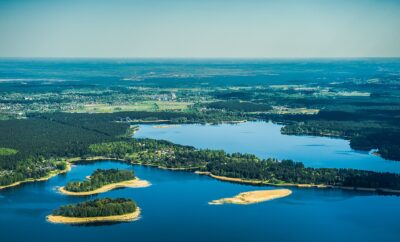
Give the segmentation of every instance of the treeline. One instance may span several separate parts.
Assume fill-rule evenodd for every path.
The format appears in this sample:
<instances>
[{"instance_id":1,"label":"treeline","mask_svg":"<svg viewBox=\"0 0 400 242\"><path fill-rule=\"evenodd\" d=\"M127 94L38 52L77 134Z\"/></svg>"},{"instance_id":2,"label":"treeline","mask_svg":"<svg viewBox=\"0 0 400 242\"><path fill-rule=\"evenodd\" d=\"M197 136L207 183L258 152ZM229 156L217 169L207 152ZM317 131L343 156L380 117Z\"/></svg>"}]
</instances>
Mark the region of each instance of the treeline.
<instances>
[{"instance_id":1,"label":"treeline","mask_svg":"<svg viewBox=\"0 0 400 242\"><path fill-rule=\"evenodd\" d=\"M92 191L102 187L106 185L134 179L135 177L134 172L130 170L126 170L110 169L109 170L97 169L93 173L89 178L82 182L78 181L69 182L65 187L66 191L77 192L83 192Z\"/></svg>"},{"instance_id":2,"label":"treeline","mask_svg":"<svg viewBox=\"0 0 400 242\"><path fill-rule=\"evenodd\" d=\"M62 206L59 208L53 211L52 215L58 216L73 217L95 217L108 216L121 215L135 212L137 208L136 204L132 199L118 198L114 199L108 198L103 198L90 201L83 202L76 204Z\"/></svg>"},{"instance_id":3,"label":"treeline","mask_svg":"<svg viewBox=\"0 0 400 242\"><path fill-rule=\"evenodd\" d=\"M383 188L400 190L400 175L391 173L382 173L350 169L316 168L307 168L301 163L295 162L288 160L279 161L275 159L262 160L253 155L237 153L229 154L223 151L205 150L197 150L192 147L177 145L169 142L146 139L141 139L128 142L119 142L98 144L90 147L91 153L95 155L102 155L124 159L128 161L167 167L172 168L182 168L208 171L216 175L238 178L249 179L254 179L276 184L288 183L305 184L320 184L338 186L360 187L367 188Z\"/></svg>"},{"instance_id":4,"label":"treeline","mask_svg":"<svg viewBox=\"0 0 400 242\"><path fill-rule=\"evenodd\" d=\"M207 166L207 170L216 175L238 178L261 180L276 184L288 183L297 184L321 184L335 186L370 188L382 188L400 190L400 175L391 173L381 173L351 169L315 168L306 168L303 164L289 160L278 161L273 159L261 160L257 162L251 162L241 159L231 160L227 159L224 163L216 162L210 162Z\"/></svg>"}]
</instances>

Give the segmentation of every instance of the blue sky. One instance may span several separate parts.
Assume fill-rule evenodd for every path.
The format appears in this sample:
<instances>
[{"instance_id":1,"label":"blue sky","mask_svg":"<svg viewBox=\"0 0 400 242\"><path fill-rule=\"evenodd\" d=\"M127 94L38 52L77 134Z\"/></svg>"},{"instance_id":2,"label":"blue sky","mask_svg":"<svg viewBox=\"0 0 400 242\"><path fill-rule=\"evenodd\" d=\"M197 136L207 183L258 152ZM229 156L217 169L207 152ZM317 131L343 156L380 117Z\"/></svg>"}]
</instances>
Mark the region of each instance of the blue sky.
<instances>
[{"instance_id":1,"label":"blue sky","mask_svg":"<svg viewBox=\"0 0 400 242\"><path fill-rule=\"evenodd\" d=\"M201 1L185 0L130 0L9 0L0 0L0 57L113 57L154 58L158 57L207 58L253 58L366 57L400 57L400 1L378 0L338 0L334 1L322 0L283 0L279 1L257 0L205 0Z\"/></svg>"}]
</instances>

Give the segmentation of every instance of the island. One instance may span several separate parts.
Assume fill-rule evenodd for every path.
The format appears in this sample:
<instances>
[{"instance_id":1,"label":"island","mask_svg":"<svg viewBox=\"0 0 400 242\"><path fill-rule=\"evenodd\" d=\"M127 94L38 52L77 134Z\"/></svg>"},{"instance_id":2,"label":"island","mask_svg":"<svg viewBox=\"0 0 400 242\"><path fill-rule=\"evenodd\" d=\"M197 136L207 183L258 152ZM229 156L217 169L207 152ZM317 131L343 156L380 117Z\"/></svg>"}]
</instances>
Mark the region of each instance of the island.
<instances>
[{"instance_id":1,"label":"island","mask_svg":"<svg viewBox=\"0 0 400 242\"><path fill-rule=\"evenodd\" d=\"M229 198L224 198L216 200L209 202L210 205L220 205L229 203L230 204L246 205L251 204L258 203L288 196L292 193L292 191L288 189L278 189L274 190L259 190L255 191L243 192L233 197Z\"/></svg>"},{"instance_id":2,"label":"island","mask_svg":"<svg viewBox=\"0 0 400 242\"><path fill-rule=\"evenodd\" d=\"M76 204L62 206L52 212L52 214L46 217L47 221L54 223L74 224L108 222L122 222L133 221L139 218L140 214L140 209L133 200L122 198L110 199L112 198L104 198L83 202Z\"/></svg>"},{"instance_id":3,"label":"island","mask_svg":"<svg viewBox=\"0 0 400 242\"><path fill-rule=\"evenodd\" d=\"M87 177L85 181L76 181L70 182L64 187L59 188L60 192L67 195L80 196L95 195L93 194L103 193L117 188L128 187L132 187L137 188L142 187L146 187L150 185L149 181L141 180L136 177L133 171L129 170L110 169L106 170L98 169L93 172L92 176Z\"/></svg>"}]
</instances>

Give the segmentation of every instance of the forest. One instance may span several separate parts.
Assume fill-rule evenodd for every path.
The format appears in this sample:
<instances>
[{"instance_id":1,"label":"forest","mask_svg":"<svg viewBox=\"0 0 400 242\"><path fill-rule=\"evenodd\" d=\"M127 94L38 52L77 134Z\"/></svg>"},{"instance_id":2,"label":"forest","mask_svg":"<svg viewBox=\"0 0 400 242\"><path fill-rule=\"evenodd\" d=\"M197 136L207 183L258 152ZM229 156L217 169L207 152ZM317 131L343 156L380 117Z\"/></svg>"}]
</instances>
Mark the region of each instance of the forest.
<instances>
[{"instance_id":1,"label":"forest","mask_svg":"<svg viewBox=\"0 0 400 242\"><path fill-rule=\"evenodd\" d=\"M90 177L83 181L73 181L68 183L65 187L66 191L77 192L83 192L92 191L102 187L109 184L116 183L129 180L133 180L135 177L134 172L130 170L108 169L109 170L98 169L94 171Z\"/></svg>"},{"instance_id":2,"label":"forest","mask_svg":"<svg viewBox=\"0 0 400 242\"><path fill-rule=\"evenodd\" d=\"M130 125L124 123L106 122L100 119L93 119L86 121L82 118L73 117L62 119L51 118L33 117L28 119L0 121L0 147L2 147L3 153L6 151L7 155L0 155L0 185L7 185L27 179L36 179L47 176L50 172L65 169L66 164L63 160L70 157L77 157L86 155L89 145L98 142L113 141L123 139Z\"/></svg>"},{"instance_id":3,"label":"forest","mask_svg":"<svg viewBox=\"0 0 400 242\"><path fill-rule=\"evenodd\" d=\"M111 198L104 198L100 199L97 199L69 205L62 206L52 212L52 215L58 216L73 217L95 217L108 216L121 215L135 212L137 208L136 204L132 199L118 198L113 199Z\"/></svg>"}]
</instances>

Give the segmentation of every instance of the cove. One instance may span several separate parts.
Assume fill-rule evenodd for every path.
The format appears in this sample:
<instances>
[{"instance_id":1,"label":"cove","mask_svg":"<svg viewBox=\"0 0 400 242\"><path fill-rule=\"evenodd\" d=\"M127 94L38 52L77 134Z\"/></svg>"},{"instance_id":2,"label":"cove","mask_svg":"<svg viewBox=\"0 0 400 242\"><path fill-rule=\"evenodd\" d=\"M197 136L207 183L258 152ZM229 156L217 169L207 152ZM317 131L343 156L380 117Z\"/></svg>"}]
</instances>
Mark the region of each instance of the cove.
<instances>
[{"instance_id":1,"label":"cove","mask_svg":"<svg viewBox=\"0 0 400 242\"><path fill-rule=\"evenodd\" d=\"M178 144L195 146L196 148L209 149L216 149L223 150L230 153L237 152L254 154L261 158L267 158L271 157L281 159L290 159L296 161L302 162L307 166L317 168L350 168L381 172L387 172L400 173L400 162L386 160L369 152L357 151L350 148L349 141L342 139L325 137L284 135L280 133L281 125L276 124L269 122L247 122L238 124L203 125L195 124L188 124L176 126L172 126L168 128L156 128L152 125L148 124L140 125L139 129L134 136L136 138L143 138L164 139Z\"/></svg>"}]
</instances>

